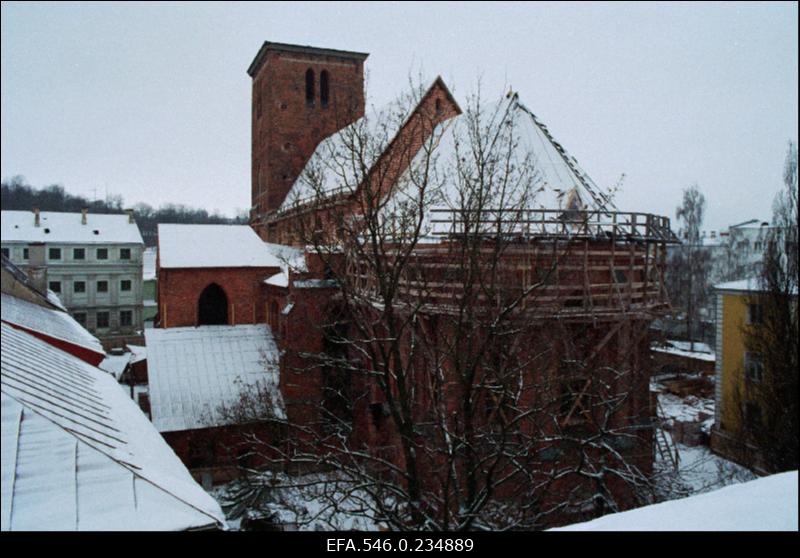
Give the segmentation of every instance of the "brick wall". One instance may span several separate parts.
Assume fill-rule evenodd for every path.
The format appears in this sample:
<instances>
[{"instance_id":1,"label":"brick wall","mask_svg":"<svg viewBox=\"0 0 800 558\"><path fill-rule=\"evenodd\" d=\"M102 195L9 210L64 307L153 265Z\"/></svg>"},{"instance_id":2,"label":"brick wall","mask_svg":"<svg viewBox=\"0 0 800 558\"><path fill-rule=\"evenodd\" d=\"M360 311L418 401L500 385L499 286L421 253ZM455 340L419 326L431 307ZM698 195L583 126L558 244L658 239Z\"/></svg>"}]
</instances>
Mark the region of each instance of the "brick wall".
<instances>
[{"instance_id":1,"label":"brick wall","mask_svg":"<svg viewBox=\"0 0 800 558\"><path fill-rule=\"evenodd\" d=\"M171 269L159 268L158 296L160 327L180 327L197 325L198 299L205 288L214 283L222 288L228 299L228 325L266 323L266 315L261 296L263 280L279 272L278 267L260 267L258 268L213 268L191 269Z\"/></svg>"},{"instance_id":2,"label":"brick wall","mask_svg":"<svg viewBox=\"0 0 800 558\"><path fill-rule=\"evenodd\" d=\"M266 58L252 82L252 112L251 195L254 212L251 216L251 223L262 238L267 238L267 232L262 225L263 215L279 206L321 140L364 115L363 60L345 56L335 56L328 51L324 54L270 51L266 53ZM329 80L329 102L324 107L320 99L320 77L323 70L328 72ZM310 68L314 75L315 101L311 103L306 102L306 73Z\"/></svg>"}]
</instances>

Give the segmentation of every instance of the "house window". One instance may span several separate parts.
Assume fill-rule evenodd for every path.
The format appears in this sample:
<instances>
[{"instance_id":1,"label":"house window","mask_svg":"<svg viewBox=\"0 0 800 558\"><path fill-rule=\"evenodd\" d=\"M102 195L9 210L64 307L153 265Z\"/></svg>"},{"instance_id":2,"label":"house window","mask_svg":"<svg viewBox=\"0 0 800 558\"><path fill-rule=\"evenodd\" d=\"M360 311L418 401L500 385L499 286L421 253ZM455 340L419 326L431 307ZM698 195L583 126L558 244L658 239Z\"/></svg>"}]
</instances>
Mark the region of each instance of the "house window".
<instances>
[{"instance_id":1,"label":"house window","mask_svg":"<svg viewBox=\"0 0 800 558\"><path fill-rule=\"evenodd\" d=\"M104 293L108 292L108 281L102 280L101 281L97 281L97 292L102 293Z\"/></svg>"},{"instance_id":2,"label":"house window","mask_svg":"<svg viewBox=\"0 0 800 558\"><path fill-rule=\"evenodd\" d=\"M73 318L82 326L85 328L86 327L86 323L87 315L85 312L77 312L73 314Z\"/></svg>"},{"instance_id":3,"label":"house window","mask_svg":"<svg viewBox=\"0 0 800 558\"><path fill-rule=\"evenodd\" d=\"M96 254L98 260L107 260L108 258L108 249L106 248L98 248Z\"/></svg>"},{"instance_id":4,"label":"house window","mask_svg":"<svg viewBox=\"0 0 800 558\"><path fill-rule=\"evenodd\" d=\"M27 248L23 248L23 258L24 260L28 260L29 258L29 249Z\"/></svg>"},{"instance_id":5,"label":"house window","mask_svg":"<svg viewBox=\"0 0 800 558\"><path fill-rule=\"evenodd\" d=\"M745 427L750 430L755 430L760 428L762 424L762 415L760 406L755 403L749 402L745 404L744 411Z\"/></svg>"},{"instance_id":6,"label":"house window","mask_svg":"<svg viewBox=\"0 0 800 558\"><path fill-rule=\"evenodd\" d=\"M306 98L306 102L307 106L313 106L315 99L315 80L314 71L310 68L306 71L305 78L305 84L306 88L305 92Z\"/></svg>"},{"instance_id":7,"label":"house window","mask_svg":"<svg viewBox=\"0 0 800 558\"><path fill-rule=\"evenodd\" d=\"M73 249L73 259L76 260L84 260L85 258L85 249L83 248L77 248Z\"/></svg>"},{"instance_id":8,"label":"house window","mask_svg":"<svg viewBox=\"0 0 800 558\"><path fill-rule=\"evenodd\" d=\"M320 96L321 106L324 108L328 106L329 100L329 75L327 70L323 70L320 75Z\"/></svg>"},{"instance_id":9,"label":"house window","mask_svg":"<svg viewBox=\"0 0 800 558\"><path fill-rule=\"evenodd\" d=\"M73 292L76 294L85 293L86 291L86 285L85 281L74 281L73 284Z\"/></svg>"},{"instance_id":10,"label":"house window","mask_svg":"<svg viewBox=\"0 0 800 558\"><path fill-rule=\"evenodd\" d=\"M120 290L123 291L131 291L132 285L132 284L131 280L121 280L120 286Z\"/></svg>"},{"instance_id":11,"label":"house window","mask_svg":"<svg viewBox=\"0 0 800 558\"><path fill-rule=\"evenodd\" d=\"M745 352L745 373L748 380L756 382L761 382L763 375L763 362L760 354L751 352Z\"/></svg>"},{"instance_id":12,"label":"house window","mask_svg":"<svg viewBox=\"0 0 800 558\"><path fill-rule=\"evenodd\" d=\"M131 258L131 252L130 248L121 248L120 251L120 259L125 260L130 260Z\"/></svg>"},{"instance_id":13,"label":"house window","mask_svg":"<svg viewBox=\"0 0 800 558\"><path fill-rule=\"evenodd\" d=\"M442 104L441 99L437 98L435 101L435 114L439 116L442 112Z\"/></svg>"},{"instance_id":14,"label":"house window","mask_svg":"<svg viewBox=\"0 0 800 558\"><path fill-rule=\"evenodd\" d=\"M758 304L748 304L747 319L747 324L761 324L763 321L763 309L762 305Z\"/></svg>"},{"instance_id":15,"label":"house window","mask_svg":"<svg viewBox=\"0 0 800 558\"><path fill-rule=\"evenodd\" d=\"M2 253L6 258L10 258L10 253L8 248L2 248Z\"/></svg>"},{"instance_id":16,"label":"house window","mask_svg":"<svg viewBox=\"0 0 800 558\"><path fill-rule=\"evenodd\" d=\"M56 293L61 293L61 282L59 281L50 281L48 284L48 289Z\"/></svg>"},{"instance_id":17,"label":"house window","mask_svg":"<svg viewBox=\"0 0 800 558\"><path fill-rule=\"evenodd\" d=\"M50 261L51 260L60 260L61 258L61 249L59 248L50 248L48 253Z\"/></svg>"},{"instance_id":18,"label":"house window","mask_svg":"<svg viewBox=\"0 0 800 558\"><path fill-rule=\"evenodd\" d=\"M128 310L120 310L120 326L132 326L132 311Z\"/></svg>"},{"instance_id":19,"label":"house window","mask_svg":"<svg viewBox=\"0 0 800 558\"><path fill-rule=\"evenodd\" d=\"M109 312L105 311L99 311L96 315L97 324L97 328L109 328Z\"/></svg>"}]
</instances>

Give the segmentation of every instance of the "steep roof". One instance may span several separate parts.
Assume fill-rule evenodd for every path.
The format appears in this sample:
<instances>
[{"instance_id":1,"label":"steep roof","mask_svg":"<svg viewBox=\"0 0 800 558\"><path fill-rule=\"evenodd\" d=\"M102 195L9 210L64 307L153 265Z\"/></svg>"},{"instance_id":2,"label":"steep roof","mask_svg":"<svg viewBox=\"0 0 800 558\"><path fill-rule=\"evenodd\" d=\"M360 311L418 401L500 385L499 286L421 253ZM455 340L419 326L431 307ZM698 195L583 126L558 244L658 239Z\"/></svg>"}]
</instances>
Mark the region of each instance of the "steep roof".
<instances>
[{"instance_id":1,"label":"steep roof","mask_svg":"<svg viewBox=\"0 0 800 558\"><path fill-rule=\"evenodd\" d=\"M427 89L421 88L412 95L402 96L380 107L372 107L364 116L321 141L280 205L278 212L284 212L316 200L320 197L325 198L354 193L383 154L387 153L413 115L419 111L428 97L438 88L454 106L457 113L461 110L441 77L436 77Z\"/></svg>"},{"instance_id":2,"label":"steep roof","mask_svg":"<svg viewBox=\"0 0 800 558\"><path fill-rule=\"evenodd\" d=\"M105 352L99 340L85 329L67 313L53 309L46 308L2 292L2 321L42 334L54 339L66 342L104 356Z\"/></svg>"},{"instance_id":3,"label":"steep roof","mask_svg":"<svg viewBox=\"0 0 800 558\"><path fill-rule=\"evenodd\" d=\"M24 332L2 323L0 356L2 371L2 493L0 517L3 530L177 530L225 526L224 516L217 502L203 491L149 421L110 375Z\"/></svg>"},{"instance_id":4,"label":"steep roof","mask_svg":"<svg viewBox=\"0 0 800 558\"><path fill-rule=\"evenodd\" d=\"M159 267L164 268L206 268L229 267L280 267L281 261L248 225L194 225L158 224L158 235Z\"/></svg>"},{"instance_id":5,"label":"steep roof","mask_svg":"<svg viewBox=\"0 0 800 558\"><path fill-rule=\"evenodd\" d=\"M269 393L272 399L272 413L277 419L285 416L282 397L278 387L278 350L269 326L253 325L188 327L145 330L151 410L154 425L161 432L180 431L227 424L227 419L219 414L220 407L235 405L245 392L255 393L259 390Z\"/></svg>"},{"instance_id":6,"label":"steep roof","mask_svg":"<svg viewBox=\"0 0 800 558\"><path fill-rule=\"evenodd\" d=\"M142 236L135 222L131 223L128 216L124 214L87 214L87 224L81 224L82 213L40 212L40 226L36 227L34 213L29 211L2 211L1 237L3 242L37 242L93 244L123 243L130 244L143 244Z\"/></svg>"},{"instance_id":7,"label":"steep roof","mask_svg":"<svg viewBox=\"0 0 800 558\"><path fill-rule=\"evenodd\" d=\"M498 101L482 105L479 110L482 125L499 130L510 129L507 140L516 141L510 152L511 161L519 166L529 160L534 170L533 193L529 189L525 191L526 200L517 200L514 192L503 194L508 198L503 201L503 207L515 206L521 202L524 208L533 210L542 209L560 210L572 207L577 202L579 208L591 210L615 210L614 204L606 193L601 190L581 168L578 163L553 136L546 125L520 102L517 94L511 94ZM444 185L434 206L455 209L461 208L460 193L452 178L456 173L453 167L457 157L467 159L461 165L470 165L469 155L463 156L470 147L470 115L462 114L442 123L434 133L438 143L435 148L433 162ZM425 156L420 151L415 162L420 165ZM413 164L407 173L415 171ZM495 191L489 195L498 195Z\"/></svg>"}]
</instances>

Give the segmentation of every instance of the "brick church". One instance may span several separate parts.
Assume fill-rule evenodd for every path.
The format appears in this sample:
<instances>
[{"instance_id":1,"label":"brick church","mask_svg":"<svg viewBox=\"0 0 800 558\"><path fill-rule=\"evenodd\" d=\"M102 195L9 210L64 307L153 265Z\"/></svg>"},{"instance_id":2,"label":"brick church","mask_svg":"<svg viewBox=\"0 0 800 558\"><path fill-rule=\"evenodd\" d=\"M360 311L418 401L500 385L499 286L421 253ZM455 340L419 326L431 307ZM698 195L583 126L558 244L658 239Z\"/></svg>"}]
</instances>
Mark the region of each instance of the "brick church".
<instances>
[{"instance_id":1,"label":"brick church","mask_svg":"<svg viewBox=\"0 0 800 558\"><path fill-rule=\"evenodd\" d=\"M178 404L174 392L182 380L167 368L218 359L221 364L204 368L211 382L234 361L252 368L250 393L265 389L278 427L261 431L272 447L256 465L296 460L287 470L339 470L343 478L369 477L394 486L409 506L380 511L388 517L411 517L406 526L473 527L492 524L489 502L518 501L519 527L547 525L629 507L642 500L653 463L653 412L649 395L647 326L668 305L662 277L665 245L674 241L667 218L617 210L610 196L595 185L537 117L511 93L484 110L462 109L440 77L384 111L367 111L364 88L365 53L265 42L247 70L253 80L250 227L164 225L159 230L159 316L153 342L162 356L161 395L151 393L153 421L167 426L179 456L206 467L246 460L247 452L197 448L197 432L233 428L230 420L214 419L212 393L230 393L230 386L198 387ZM479 157L475 130L486 130L496 138ZM172 415L199 402L206 407L181 417ZM191 356L174 356L191 341L196 348ZM258 383L258 363L272 378ZM250 341L236 346L238 331ZM490 124L476 126L482 113ZM211 332L202 341L194 332Z\"/></svg>"}]
</instances>

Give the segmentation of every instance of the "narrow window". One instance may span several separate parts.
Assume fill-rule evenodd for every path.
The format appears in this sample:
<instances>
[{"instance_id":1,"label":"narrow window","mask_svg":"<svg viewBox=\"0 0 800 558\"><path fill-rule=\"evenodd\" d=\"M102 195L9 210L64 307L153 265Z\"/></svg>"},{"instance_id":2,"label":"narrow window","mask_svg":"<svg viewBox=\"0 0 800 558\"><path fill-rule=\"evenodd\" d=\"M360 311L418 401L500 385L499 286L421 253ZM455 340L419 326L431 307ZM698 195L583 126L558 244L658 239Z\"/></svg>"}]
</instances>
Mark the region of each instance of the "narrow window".
<instances>
[{"instance_id":1,"label":"narrow window","mask_svg":"<svg viewBox=\"0 0 800 558\"><path fill-rule=\"evenodd\" d=\"M23 258L24 260L28 260L29 258L29 249L27 248L23 248Z\"/></svg>"},{"instance_id":2,"label":"narrow window","mask_svg":"<svg viewBox=\"0 0 800 558\"><path fill-rule=\"evenodd\" d=\"M315 78L313 70L310 67L306 72L305 76L306 92L306 102L307 106L313 106L315 99Z\"/></svg>"},{"instance_id":3,"label":"narrow window","mask_svg":"<svg viewBox=\"0 0 800 558\"><path fill-rule=\"evenodd\" d=\"M763 375L763 362L760 354L751 352L745 352L745 373L748 380L755 382L761 382Z\"/></svg>"},{"instance_id":4,"label":"narrow window","mask_svg":"<svg viewBox=\"0 0 800 558\"><path fill-rule=\"evenodd\" d=\"M439 116L442 112L442 106L441 99L437 98L435 101L435 114Z\"/></svg>"},{"instance_id":5,"label":"narrow window","mask_svg":"<svg viewBox=\"0 0 800 558\"><path fill-rule=\"evenodd\" d=\"M321 106L324 108L328 106L329 100L329 75L327 70L323 70L320 75L320 96Z\"/></svg>"},{"instance_id":6,"label":"narrow window","mask_svg":"<svg viewBox=\"0 0 800 558\"><path fill-rule=\"evenodd\" d=\"M83 248L77 248L73 249L73 259L76 260L84 260L85 258L85 249Z\"/></svg>"},{"instance_id":7,"label":"narrow window","mask_svg":"<svg viewBox=\"0 0 800 558\"><path fill-rule=\"evenodd\" d=\"M759 304L748 304L747 323L750 324L759 324L763 322L763 315L762 306Z\"/></svg>"},{"instance_id":8,"label":"narrow window","mask_svg":"<svg viewBox=\"0 0 800 558\"><path fill-rule=\"evenodd\" d=\"M256 93L256 116L259 120L262 114L262 101L260 93Z\"/></svg>"},{"instance_id":9,"label":"narrow window","mask_svg":"<svg viewBox=\"0 0 800 558\"><path fill-rule=\"evenodd\" d=\"M120 326L132 326L132 311L128 310L121 310L120 313Z\"/></svg>"},{"instance_id":10,"label":"narrow window","mask_svg":"<svg viewBox=\"0 0 800 558\"><path fill-rule=\"evenodd\" d=\"M97 328L109 328L109 312L105 311L99 311L96 315Z\"/></svg>"}]
</instances>

